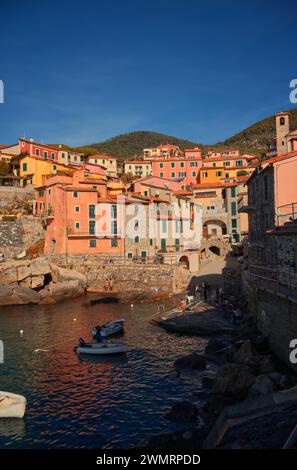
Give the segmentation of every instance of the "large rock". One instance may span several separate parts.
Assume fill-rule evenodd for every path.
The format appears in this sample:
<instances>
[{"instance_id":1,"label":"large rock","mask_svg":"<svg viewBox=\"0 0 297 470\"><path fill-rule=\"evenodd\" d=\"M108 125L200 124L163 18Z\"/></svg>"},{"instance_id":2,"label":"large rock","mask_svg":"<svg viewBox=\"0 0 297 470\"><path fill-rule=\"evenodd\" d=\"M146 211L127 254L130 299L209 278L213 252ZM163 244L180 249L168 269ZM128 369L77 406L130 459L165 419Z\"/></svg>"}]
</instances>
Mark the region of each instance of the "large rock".
<instances>
[{"instance_id":1,"label":"large rock","mask_svg":"<svg viewBox=\"0 0 297 470\"><path fill-rule=\"evenodd\" d=\"M220 350L225 348L226 346L226 345L223 341L214 338L209 340L205 350L206 353L212 353Z\"/></svg>"},{"instance_id":2,"label":"large rock","mask_svg":"<svg viewBox=\"0 0 297 470\"><path fill-rule=\"evenodd\" d=\"M27 278L31 275L31 270L30 266L26 265L22 265L17 268L17 280L18 282L22 281Z\"/></svg>"},{"instance_id":3,"label":"large rock","mask_svg":"<svg viewBox=\"0 0 297 470\"><path fill-rule=\"evenodd\" d=\"M206 367L206 361L203 357L196 353L192 353L192 354L179 358L175 361L174 365L175 369L179 370L182 369L205 369Z\"/></svg>"},{"instance_id":4,"label":"large rock","mask_svg":"<svg viewBox=\"0 0 297 470\"><path fill-rule=\"evenodd\" d=\"M12 286L0 285L0 306L10 305L14 305L33 304L39 303L40 299L40 295L32 289L17 285L18 286Z\"/></svg>"},{"instance_id":5,"label":"large rock","mask_svg":"<svg viewBox=\"0 0 297 470\"><path fill-rule=\"evenodd\" d=\"M249 391L248 396L249 398L253 398L260 395L266 395L272 393L275 389L276 391L276 386L272 380L266 375L259 375L256 379L255 383L252 386Z\"/></svg>"},{"instance_id":6,"label":"large rock","mask_svg":"<svg viewBox=\"0 0 297 470\"><path fill-rule=\"evenodd\" d=\"M0 283L3 284L13 284L17 283L18 278L17 271L16 267L12 266L1 270L0 273Z\"/></svg>"},{"instance_id":7,"label":"large rock","mask_svg":"<svg viewBox=\"0 0 297 470\"><path fill-rule=\"evenodd\" d=\"M34 289L41 288L44 284L44 275L40 275L38 276L32 276L31 281L31 285L32 289Z\"/></svg>"},{"instance_id":8,"label":"large rock","mask_svg":"<svg viewBox=\"0 0 297 470\"><path fill-rule=\"evenodd\" d=\"M275 365L274 361L273 356L269 354L263 355L258 354L256 350L252 344L250 340L245 340L239 350L232 356L232 362L235 363L245 365L250 367L256 375L260 375L275 371Z\"/></svg>"},{"instance_id":9,"label":"large rock","mask_svg":"<svg viewBox=\"0 0 297 470\"><path fill-rule=\"evenodd\" d=\"M32 276L37 276L49 274L51 271L50 265L47 259L43 258L37 258L33 260L32 261L30 267Z\"/></svg>"},{"instance_id":10,"label":"large rock","mask_svg":"<svg viewBox=\"0 0 297 470\"><path fill-rule=\"evenodd\" d=\"M237 364L231 363L233 364L227 364L220 368L214 380L212 390L212 394L220 394L238 398L239 399L244 398L246 394L249 389L255 382L256 378L251 369L251 368L245 365Z\"/></svg>"},{"instance_id":11,"label":"large rock","mask_svg":"<svg viewBox=\"0 0 297 470\"><path fill-rule=\"evenodd\" d=\"M54 283L56 283L73 280L78 282L81 286L81 287L86 288L87 282L86 276L85 275L73 270L60 267L52 263L51 264L51 269L52 279Z\"/></svg>"},{"instance_id":12,"label":"large rock","mask_svg":"<svg viewBox=\"0 0 297 470\"><path fill-rule=\"evenodd\" d=\"M181 423L194 422L197 418L197 407L192 403L188 401L181 401L183 402L176 403L172 408L168 414L167 412L166 418L174 422Z\"/></svg>"},{"instance_id":13,"label":"large rock","mask_svg":"<svg viewBox=\"0 0 297 470\"><path fill-rule=\"evenodd\" d=\"M46 304L53 303L64 300L66 298L74 298L79 296L84 293L84 288L78 280L70 280L68 281L55 283L51 282L46 288L40 291L41 299L41 304Z\"/></svg>"}]
</instances>

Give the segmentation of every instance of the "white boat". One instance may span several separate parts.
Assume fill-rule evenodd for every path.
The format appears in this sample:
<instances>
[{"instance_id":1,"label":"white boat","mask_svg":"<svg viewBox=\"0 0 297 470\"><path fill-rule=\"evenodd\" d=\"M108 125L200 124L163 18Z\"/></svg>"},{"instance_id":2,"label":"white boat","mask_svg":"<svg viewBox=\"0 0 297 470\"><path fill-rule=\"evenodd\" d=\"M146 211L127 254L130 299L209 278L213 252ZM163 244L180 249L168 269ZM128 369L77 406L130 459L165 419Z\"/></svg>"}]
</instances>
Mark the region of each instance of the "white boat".
<instances>
[{"instance_id":1,"label":"white boat","mask_svg":"<svg viewBox=\"0 0 297 470\"><path fill-rule=\"evenodd\" d=\"M104 338L110 336L119 332L123 330L124 325L125 321L124 319L120 319L118 320L113 320L104 325L100 327L100 326L95 327L92 331L92 334L93 338L100 337Z\"/></svg>"},{"instance_id":2,"label":"white boat","mask_svg":"<svg viewBox=\"0 0 297 470\"><path fill-rule=\"evenodd\" d=\"M128 345L123 343L90 343L81 344L80 342L80 345L76 347L76 352L84 354L101 355L122 354L128 351Z\"/></svg>"},{"instance_id":3,"label":"white boat","mask_svg":"<svg viewBox=\"0 0 297 470\"><path fill-rule=\"evenodd\" d=\"M19 395L8 392L0 391L0 418L23 418L25 412L27 400L24 396Z\"/></svg>"}]
</instances>

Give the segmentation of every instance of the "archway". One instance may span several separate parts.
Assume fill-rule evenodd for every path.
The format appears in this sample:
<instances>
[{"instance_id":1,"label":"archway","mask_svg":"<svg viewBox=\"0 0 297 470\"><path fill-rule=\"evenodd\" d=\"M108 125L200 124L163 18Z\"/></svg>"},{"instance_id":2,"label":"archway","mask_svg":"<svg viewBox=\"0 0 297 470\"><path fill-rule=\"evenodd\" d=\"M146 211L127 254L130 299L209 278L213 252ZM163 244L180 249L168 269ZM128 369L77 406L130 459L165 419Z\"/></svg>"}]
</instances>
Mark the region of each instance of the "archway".
<instances>
[{"instance_id":1,"label":"archway","mask_svg":"<svg viewBox=\"0 0 297 470\"><path fill-rule=\"evenodd\" d=\"M221 254L221 251L219 247L217 246L210 246L209 249L211 252L218 256L222 255Z\"/></svg>"},{"instance_id":2,"label":"archway","mask_svg":"<svg viewBox=\"0 0 297 470\"><path fill-rule=\"evenodd\" d=\"M189 270L189 266L190 266L188 257L186 256L182 256L179 261L179 265L183 266L185 269Z\"/></svg>"},{"instance_id":3,"label":"archway","mask_svg":"<svg viewBox=\"0 0 297 470\"><path fill-rule=\"evenodd\" d=\"M225 222L221 220L215 219L211 220L204 221L203 226L203 234L204 238L216 237L220 237L227 234L227 227Z\"/></svg>"}]
</instances>

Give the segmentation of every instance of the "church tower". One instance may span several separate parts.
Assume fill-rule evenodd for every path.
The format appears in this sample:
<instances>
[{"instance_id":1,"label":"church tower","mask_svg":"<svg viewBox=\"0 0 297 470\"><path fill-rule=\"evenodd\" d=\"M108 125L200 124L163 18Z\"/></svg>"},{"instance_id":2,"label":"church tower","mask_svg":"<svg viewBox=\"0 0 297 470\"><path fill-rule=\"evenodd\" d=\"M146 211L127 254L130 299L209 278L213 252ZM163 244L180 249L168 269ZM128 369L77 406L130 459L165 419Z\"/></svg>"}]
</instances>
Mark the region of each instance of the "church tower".
<instances>
[{"instance_id":1,"label":"church tower","mask_svg":"<svg viewBox=\"0 0 297 470\"><path fill-rule=\"evenodd\" d=\"M288 152L287 139L286 137L290 130L289 122L290 118L290 114L286 112L281 112L275 115L276 133L276 140L277 156L281 155Z\"/></svg>"}]
</instances>

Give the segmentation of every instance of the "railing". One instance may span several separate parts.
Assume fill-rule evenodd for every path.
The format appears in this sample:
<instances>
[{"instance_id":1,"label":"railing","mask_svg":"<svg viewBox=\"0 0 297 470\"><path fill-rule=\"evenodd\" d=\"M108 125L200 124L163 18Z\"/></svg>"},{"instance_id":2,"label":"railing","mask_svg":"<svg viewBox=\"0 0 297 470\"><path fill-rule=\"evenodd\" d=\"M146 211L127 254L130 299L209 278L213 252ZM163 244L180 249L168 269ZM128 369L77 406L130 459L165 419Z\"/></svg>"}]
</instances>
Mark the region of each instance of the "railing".
<instances>
[{"instance_id":1,"label":"railing","mask_svg":"<svg viewBox=\"0 0 297 470\"><path fill-rule=\"evenodd\" d=\"M280 293L292 296L297 297L297 273L282 270L275 268L271 268L263 266L250 265L249 270L249 274L250 280L256 282L259 287L269 290L271 290L278 294Z\"/></svg>"},{"instance_id":2,"label":"railing","mask_svg":"<svg viewBox=\"0 0 297 470\"><path fill-rule=\"evenodd\" d=\"M277 209L277 216L276 214L277 222L277 226L280 226L292 224L297 224L297 202L293 202L295 203L292 203L280 206Z\"/></svg>"}]
</instances>

